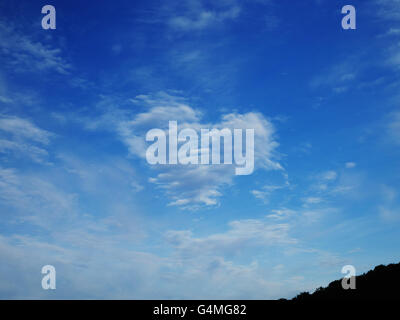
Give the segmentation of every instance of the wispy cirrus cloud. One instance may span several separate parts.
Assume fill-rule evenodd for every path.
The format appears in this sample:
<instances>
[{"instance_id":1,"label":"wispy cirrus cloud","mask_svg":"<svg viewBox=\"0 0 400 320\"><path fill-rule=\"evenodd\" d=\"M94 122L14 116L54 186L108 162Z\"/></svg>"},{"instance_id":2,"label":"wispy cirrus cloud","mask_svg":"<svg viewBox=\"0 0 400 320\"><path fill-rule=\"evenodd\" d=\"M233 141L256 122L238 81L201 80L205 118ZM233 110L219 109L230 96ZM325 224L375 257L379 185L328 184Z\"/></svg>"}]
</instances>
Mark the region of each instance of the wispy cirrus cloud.
<instances>
[{"instance_id":1,"label":"wispy cirrus cloud","mask_svg":"<svg viewBox=\"0 0 400 320\"><path fill-rule=\"evenodd\" d=\"M391 186L387 185L381 185L380 188L380 192L382 197L382 201L380 206L378 207L378 211L381 218L385 221L390 223L391 222L398 221L400 218L400 212L399 199L398 194L396 189Z\"/></svg>"},{"instance_id":2,"label":"wispy cirrus cloud","mask_svg":"<svg viewBox=\"0 0 400 320\"><path fill-rule=\"evenodd\" d=\"M390 140L396 144L400 144L400 111L393 111L386 116L386 133Z\"/></svg>"},{"instance_id":3,"label":"wispy cirrus cloud","mask_svg":"<svg viewBox=\"0 0 400 320\"><path fill-rule=\"evenodd\" d=\"M29 158L38 163L46 163L47 161L48 153L45 146L49 144L51 138L54 134L40 128L34 124L29 120L13 116L0 116L0 153L2 153L12 157L22 157Z\"/></svg>"},{"instance_id":4,"label":"wispy cirrus cloud","mask_svg":"<svg viewBox=\"0 0 400 320\"><path fill-rule=\"evenodd\" d=\"M2 40L0 43L0 55L3 59L5 65L12 69L13 71L24 72L28 71L33 72L54 71L60 74L68 74L71 67L71 65L62 57L60 48L55 48L49 45L44 44L23 33L19 30L10 22L2 21L4 22L0 22L0 37Z\"/></svg>"},{"instance_id":5,"label":"wispy cirrus cloud","mask_svg":"<svg viewBox=\"0 0 400 320\"><path fill-rule=\"evenodd\" d=\"M235 6L230 8L222 10L212 10L202 9L192 13L188 13L185 15L177 16L170 18L169 23L168 21L169 26L175 29L187 31L196 30L201 30L209 27L216 24L221 23L227 20L232 20L238 17L240 10L240 6Z\"/></svg>"},{"instance_id":6,"label":"wispy cirrus cloud","mask_svg":"<svg viewBox=\"0 0 400 320\"><path fill-rule=\"evenodd\" d=\"M173 6L173 8L169 7L164 10L168 17L167 20L167 25L174 30L185 31L196 31L206 29L235 19L239 16L241 9L238 2L234 0L226 1L219 3L208 3L202 0L185 0Z\"/></svg>"},{"instance_id":7,"label":"wispy cirrus cloud","mask_svg":"<svg viewBox=\"0 0 400 320\"><path fill-rule=\"evenodd\" d=\"M316 89L324 89L329 88L335 93L342 93L347 91L352 85L358 74L359 70L357 65L351 63L345 62L347 63L340 63L333 66L324 71L322 74L316 76L311 80L310 84L311 88Z\"/></svg>"},{"instance_id":8,"label":"wispy cirrus cloud","mask_svg":"<svg viewBox=\"0 0 400 320\"><path fill-rule=\"evenodd\" d=\"M255 198L260 199L265 203L268 203L269 199L274 192L283 189L290 187L290 183L287 179L284 184L285 185L266 185L261 188L262 189L257 189L251 190L251 193Z\"/></svg>"},{"instance_id":9,"label":"wispy cirrus cloud","mask_svg":"<svg viewBox=\"0 0 400 320\"><path fill-rule=\"evenodd\" d=\"M48 144L49 140L52 135L50 132L41 129L32 123L31 121L13 116L2 116L0 119L0 130L9 134L18 139L27 139L44 144Z\"/></svg>"},{"instance_id":10,"label":"wispy cirrus cloud","mask_svg":"<svg viewBox=\"0 0 400 320\"><path fill-rule=\"evenodd\" d=\"M66 221L76 214L76 194L65 192L50 181L34 174L24 173L14 168L10 168L0 167L0 204L5 205L9 208L14 208L9 212L14 212L13 220L18 223L27 222L27 221L33 225L48 229L52 227L55 221ZM4 218L10 219L7 209L4 213Z\"/></svg>"},{"instance_id":11,"label":"wispy cirrus cloud","mask_svg":"<svg viewBox=\"0 0 400 320\"><path fill-rule=\"evenodd\" d=\"M203 254L205 255L226 254L245 250L248 246L264 246L284 244L293 244L298 243L296 239L289 237L288 232L291 226L285 223L279 224L272 224L266 219L248 219L244 220L231 221L229 224L230 229L224 233L209 235L203 238L198 238L194 237L191 231L169 231L166 235L166 240L184 255L190 255L194 257Z\"/></svg>"},{"instance_id":12,"label":"wispy cirrus cloud","mask_svg":"<svg viewBox=\"0 0 400 320\"><path fill-rule=\"evenodd\" d=\"M400 1L396 0L375 0L375 5L377 9L377 15L381 18L387 20L395 21L400 22Z\"/></svg>"}]
</instances>

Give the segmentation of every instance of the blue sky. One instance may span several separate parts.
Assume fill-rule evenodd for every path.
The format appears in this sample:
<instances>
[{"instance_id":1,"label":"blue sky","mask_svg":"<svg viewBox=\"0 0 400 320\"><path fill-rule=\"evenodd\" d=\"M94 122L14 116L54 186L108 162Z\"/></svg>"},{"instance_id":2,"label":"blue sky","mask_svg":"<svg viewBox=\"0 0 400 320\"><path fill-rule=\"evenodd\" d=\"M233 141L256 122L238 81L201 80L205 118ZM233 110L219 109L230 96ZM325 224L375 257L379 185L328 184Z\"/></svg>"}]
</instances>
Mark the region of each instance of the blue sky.
<instances>
[{"instance_id":1,"label":"blue sky","mask_svg":"<svg viewBox=\"0 0 400 320\"><path fill-rule=\"evenodd\" d=\"M0 298L85 298L200 299L211 298L238 299L290 298L303 290L312 290L342 276L341 269L346 264L354 265L359 275L376 265L399 261L400 185L400 0L340 1L238 0L133 1L114 0L93 3L78 1L1 1L0 11ZM255 171L249 176L236 176L230 166L151 166L145 160L145 133L152 128L167 128L170 119L191 128L255 128ZM41 267L49 264L56 267L58 289L46 291L41 288ZM57 11L57 30L42 30L41 7L51 3ZM343 30L341 8L347 4L353 4L357 11L357 30Z\"/></svg>"}]
</instances>

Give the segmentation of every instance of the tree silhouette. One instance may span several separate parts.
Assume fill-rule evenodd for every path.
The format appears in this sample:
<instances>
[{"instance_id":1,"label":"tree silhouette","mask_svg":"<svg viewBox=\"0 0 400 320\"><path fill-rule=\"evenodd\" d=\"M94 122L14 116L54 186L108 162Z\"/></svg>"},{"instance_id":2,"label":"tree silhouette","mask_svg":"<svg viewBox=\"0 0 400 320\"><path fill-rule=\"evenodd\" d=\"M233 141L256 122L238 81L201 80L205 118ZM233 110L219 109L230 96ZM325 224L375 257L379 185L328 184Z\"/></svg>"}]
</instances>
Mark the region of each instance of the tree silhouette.
<instances>
[{"instance_id":1,"label":"tree silhouette","mask_svg":"<svg viewBox=\"0 0 400 320\"><path fill-rule=\"evenodd\" d=\"M319 287L314 293L303 292L299 294L291 300L297 301L320 300L387 300L400 299L400 263L395 264L390 264L386 266L382 265L376 266L374 269L356 277L356 289L348 289L346 290L342 288L342 279L331 282L326 288Z\"/></svg>"}]
</instances>

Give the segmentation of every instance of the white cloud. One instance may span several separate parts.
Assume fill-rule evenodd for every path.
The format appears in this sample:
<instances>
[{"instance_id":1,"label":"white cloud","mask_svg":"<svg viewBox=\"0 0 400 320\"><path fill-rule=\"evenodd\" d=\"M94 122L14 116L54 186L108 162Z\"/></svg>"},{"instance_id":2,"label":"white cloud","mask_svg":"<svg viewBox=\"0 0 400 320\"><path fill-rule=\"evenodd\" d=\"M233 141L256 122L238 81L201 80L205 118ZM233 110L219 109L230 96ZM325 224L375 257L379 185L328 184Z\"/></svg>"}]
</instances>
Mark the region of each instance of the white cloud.
<instances>
[{"instance_id":1,"label":"white cloud","mask_svg":"<svg viewBox=\"0 0 400 320\"><path fill-rule=\"evenodd\" d=\"M52 135L52 134L35 126L33 123L28 120L21 118L10 116L0 116L0 130L11 134L12 136L26 140L30 140L44 144L49 144L49 139Z\"/></svg>"},{"instance_id":2,"label":"white cloud","mask_svg":"<svg viewBox=\"0 0 400 320\"><path fill-rule=\"evenodd\" d=\"M266 191L256 190L252 190L251 192L256 198L261 199L265 201L267 201L268 197L270 194L270 192Z\"/></svg>"},{"instance_id":3,"label":"white cloud","mask_svg":"<svg viewBox=\"0 0 400 320\"><path fill-rule=\"evenodd\" d=\"M331 170L332 171L327 171L321 174L321 179L324 180L331 181L336 179L337 178L337 174L336 172Z\"/></svg>"},{"instance_id":4,"label":"white cloud","mask_svg":"<svg viewBox=\"0 0 400 320\"><path fill-rule=\"evenodd\" d=\"M290 186L288 179L287 181L287 176L285 172L284 176L286 180L284 185L267 185L263 186L260 190L253 190L249 191L258 199L259 199L263 200L266 203L268 203L269 199L273 192L286 188Z\"/></svg>"},{"instance_id":5,"label":"white cloud","mask_svg":"<svg viewBox=\"0 0 400 320\"><path fill-rule=\"evenodd\" d=\"M211 255L224 253L241 251L246 249L246 247L263 246L286 244L293 244L298 243L296 239L291 238L288 234L290 228L289 224L272 224L266 219L249 219L245 220L236 220L229 223L230 229L224 233L214 234L201 238L194 237L191 231L169 231L166 235L166 240L183 254L189 254L193 256L202 255Z\"/></svg>"},{"instance_id":6,"label":"white cloud","mask_svg":"<svg viewBox=\"0 0 400 320\"><path fill-rule=\"evenodd\" d=\"M400 208L397 203L398 193L396 189L390 186L386 185L382 185L380 189L381 189L382 202L378 209L379 214L382 219L386 221L391 222L396 221L400 219Z\"/></svg>"},{"instance_id":7,"label":"white cloud","mask_svg":"<svg viewBox=\"0 0 400 320\"><path fill-rule=\"evenodd\" d=\"M149 108L144 112L136 114L132 120L122 120L116 121L116 129L120 137L132 154L144 160L147 146L145 140L145 135L148 130L155 128L167 130L170 121L175 119L178 123L178 130L189 127L197 130L201 128L232 129L255 129L255 169L260 168L267 170L284 170L275 159L275 149L279 146L274 137L275 131L273 124L260 113L251 112L244 114L231 113L223 115L218 123L202 123L202 112L189 106L184 98L161 92L155 95L139 95L131 102L144 104ZM169 204L184 207L196 207L200 205L218 205L218 198L222 196L222 187L233 183L235 175L235 169L234 165L203 166L199 165L151 166L160 173L148 180L165 191L172 200ZM115 118L112 113L111 119Z\"/></svg>"},{"instance_id":8,"label":"white cloud","mask_svg":"<svg viewBox=\"0 0 400 320\"><path fill-rule=\"evenodd\" d=\"M314 182L311 189L314 191L318 192L318 194L330 192L337 178L337 174L336 171L330 170L319 173L311 178L315 181Z\"/></svg>"},{"instance_id":9,"label":"white cloud","mask_svg":"<svg viewBox=\"0 0 400 320\"><path fill-rule=\"evenodd\" d=\"M387 50L388 54L386 64L397 69L399 69L400 67L400 55L399 51L400 47L400 43L396 43L398 44L393 45Z\"/></svg>"},{"instance_id":10,"label":"white cloud","mask_svg":"<svg viewBox=\"0 0 400 320\"><path fill-rule=\"evenodd\" d=\"M13 101L12 99L4 96L0 96L0 102L5 103L12 103Z\"/></svg>"},{"instance_id":11,"label":"white cloud","mask_svg":"<svg viewBox=\"0 0 400 320\"><path fill-rule=\"evenodd\" d=\"M396 28L390 28L386 34L387 35L400 35L400 29Z\"/></svg>"},{"instance_id":12,"label":"white cloud","mask_svg":"<svg viewBox=\"0 0 400 320\"><path fill-rule=\"evenodd\" d=\"M281 208L283 209L278 209L270 210L274 213L272 214L267 215L268 218L279 220L287 219L295 215L296 213L296 211L289 209L285 208Z\"/></svg>"},{"instance_id":13,"label":"white cloud","mask_svg":"<svg viewBox=\"0 0 400 320\"><path fill-rule=\"evenodd\" d=\"M353 65L350 60L349 62L342 63L335 65L331 67L320 75L316 76L311 80L310 85L313 88L332 88L333 91L337 93L342 93L347 91L351 86L358 73L357 64L353 63Z\"/></svg>"},{"instance_id":14,"label":"white cloud","mask_svg":"<svg viewBox=\"0 0 400 320\"><path fill-rule=\"evenodd\" d=\"M353 198L363 197L367 192L364 187L366 183L365 179L364 174L350 170L345 170L340 172L340 176L335 170L330 170L323 172L314 177L315 182L310 189L317 194L311 196L321 198L328 201L333 197L343 196ZM355 164L351 163L346 165L346 168L354 168Z\"/></svg>"},{"instance_id":15,"label":"white cloud","mask_svg":"<svg viewBox=\"0 0 400 320\"><path fill-rule=\"evenodd\" d=\"M86 162L73 155L62 154L58 156L67 172L76 176L80 179L80 184L83 190L87 193L95 194L103 198L106 197L118 198L118 195L138 192L144 190L143 181L139 179L135 169L125 160L115 157L103 158L101 162Z\"/></svg>"},{"instance_id":16,"label":"white cloud","mask_svg":"<svg viewBox=\"0 0 400 320\"><path fill-rule=\"evenodd\" d=\"M17 225L32 225L43 228L47 232L36 232L37 228L31 228L29 234L0 235L0 261L7 261L0 274L0 297L37 299L44 298L84 299L103 298L119 299L212 298L277 298L289 295L298 288L272 279L259 265L255 257L245 264L234 259L235 253L244 252L251 248L295 245L297 241L289 236L290 227L286 224L271 225L266 219L231 220L228 231L196 237L189 231L170 231L165 233L166 243L162 254L151 253L152 249L144 248L139 238L148 230L136 220L137 214L131 205L124 212L108 203L109 211L105 216L97 212L95 216L83 211L76 196L64 191L62 185L49 181L53 175L24 174L14 169L0 168L0 204L4 209L2 222ZM127 187L123 178L103 170L108 167L118 173L113 166L91 166L66 156L62 158L69 171L80 177L85 184L83 198L97 189L106 189L109 194L118 189L123 195ZM47 264L55 265L62 290L58 290L50 295L40 287L41 267ZM100 172L104 178L110 175L109 179L100 179ZM114 161L114 166L121 167L120 163Z\"/></svg>"},{"instance_id":17,"label":"white cloud","mask_svg":"<svg viewBox=\"0 0 400 320\"><path fill-rule=\"evenodd\" d=\"M383 20L391 26L386 33L380 35L379 37L391 37L390 40L396 39L398 42L392 42L386 45L387 48L384 53L386 56L385 62L386 66L393 67L399 70L400 66L400 57L399 50L400 44L398 41L398 37L400 34L400 29L398 28L398 24L400 21L400 1L396 0L375 0L374 4L376 8L375 10L378 18Z\"/></svg>"},{"instance_id":18,"label":"white cloud","mask_svg":"<svg viewBox=\"0 0 400 320\"><path fill-rule=\"evenodd\" d=\"M400 208L398 207L390 207L380 206L378 210L380 217L384 220L391 222L400 220Z\"/></svg>"},{"instance_id":19,"label":"white cloud","mask_svg":"<svg viewBox=\"0 0 400 320\"><path fill-rule=\"evenodd\" d=\"M234 262L220 256L205 255L188 257L172 256L165 258L149 253L135 250L120 246L109 238L91 234L87 232L75 235L84 240L77 246L66 239L53 239L55 243L51 244L36 237L15 235L8 237L0 236L0 259L7 262L0 273L0 297L5 298L48 299L52 298L65 299L194 299L252 299L289 297L295 293L301 284L291 284L275 279L269 274L255 261L246 264ZM58 284L63 289L50 292L43 290L40 285L40 267L50 263L56 267ZM72 232L66 231L67 236ZM284 280L285 274L280 275Z\"/></svg>"},{"instance_id":20,"label":"white cloud","mask_svg":"<svg viewBox=\"0 0 400 320\"><path fill-rule=\"evenodd\" d=\"M324 201L323 200L323 199L319 197L308 197L303 199L303 202L308 205L309 204L318 204Z\"/></svg>"},{"instance_id":21,"label":"white cloud","mask_svg":"<svg viewBox=\"0 0 400 320\"><path fill-rule=\"evenodd\" d=\"M380 18L391 21L400 21L400 1L398 0L375 0L375 4L377 8L377 14Z\"/></svg>"},{"instance_id":22,"label":"white cloud","mask_svg":"<svg viewBox=\"0 0 400 320\"><path fill-rule=\"evenodd\" d=\"M1 203L17 210L18 214L13 217L17 222L28 221L32 224L46 228L56 221L61 221L58 219L65 219L74 215L76 203L76 195L71 193L66 193L62 191L55 185L45 179L29 174L24 174L12 168L6 168L0 167L0 201Z\"/></svg>"},{"instance_id":23,"label":"white cloud","mask_svg":"<svg viewBox=\"0 0 400 320\"><path fill-rule=\"evenodd\" d=\"M42 146L48 145L53 134L38 127L29 120L12 116L0 116L0 153L1 153L11 156L26 157L38 163L47 163L48 153Z\"/></svg>"},{"instance_id":24,"label":"white cloud","mask_svg":"<svg viewBox=\"0 0 400 320\"><path fill-rule=\"evenodd\" d=\"M48 152L44 149L33 145L2 139L0 139L0 152L8 156L10 155L20 157L27 157L35 162L40 163L45 163L48 156Z\"/></svg>"},{"instance_id":25,"label":"white cloud","mask_svg":"<svg viewBox=\"0 0 400 320\"><path fill-rule=\"evenodd\" d=\"M24 72L27 71L54 71L63 74L68 74L71 67L61 56L61 50L34 40L16 28L9 22L2 21L4 22L0 22L0 37L2 40L0 43L0 56L3 56L4 62L14 71Z\"/></svg>"},{"instance_id":26,"label":"white cloud","mask_svg":"<svg viewBox=\"0 0 400 320\"><path fill-rule=\"evenodd\" d=\"M78 298L82 299L109 298L121 299L136 298L149 298L162 295L150 284L157 274L157 281L162 279L158 272L161 267L167 268L169 264L163 263L163 259L151 254L117 247L109 238L91 234L87 231L74 235L73 231L66 231L64 239L54 238L51 244L37 237L16 235L8 237L0 236L0 254L2 261L8 261L0 274L0 296L4 298L51 299L55 297L67 299ZM63 282L62 290L56 290L51 295L40 287L40 268L47 264L55 265L57 272L57 280ZM79 238L80 242L75 244L68 240L69 235Z\"/></svg>"},{"instance_id":27,"label":"white cloud","mask_svg":"<svg viewBox=\"0 0 400 320\"><path fill-rule=\"evenodd\" d=\"M168 9L167 11L172 15L168 19L168 25L175 30L187 31L202 30L220 24L224 23L227 21L236 19L239 15L241 10L240 6L234 1L223 2L214 4L212 8L206 7L206 4L202 1L184 1L178 6L174 6L174 10Z\"/></svg>"},{"instance_id":28,"label":"white cloud","mask_svg":"<svg viewBox=\"0 0 400 320\"><path fill-rule=\"evenodd\" d=\"M346 162L345 165L346 168L350 169L351 168L355 168L356 167L356 163L354 162Z\"/></svg>"},{"instance_id":29,"label":"white cloud","mask_svg":"<svg viewBox=\"0 0 400 320\"><path fill-rule=\"evenodd\" d=\"M29 234L15 232L0 236L0 261L7 261L0 275L0 298L64 298L91 299L95 298L126 299L164 299L168 298L183 299L253 299L291 297L307 286L314 287L313 280L303 275L304 269L276 268L277 258L272 258L267 252L281 252L278 262L287 265L287 252L298 250L301 244L293 235L293 222L274 223L272 215L257 219L238 219L228 222L226 230L205 233L186 229L166 231L160 242L156 242L157 254L152 243L140 241L154 225L155 221L148 217L145 223L141 223L136 208L126 202L130 181L127 177L134 174L126 161L109 160L113 163L94 164L74 158L62 156L62 164L46 176L42 173L23 174L16 169L0 168L0 204L3 209L3 223L25 226L29 224L43 228L46 232L31 227ZM46 264L55 265L62 290L57 290L50 295L40 287L40 268ZM92 192L104 199L106 192L114 199L114 203L107 202L106 212L86 213L86 203ZM65 168L68 180L77 176L82 183L78 186L67 184L67 190L85 191L78 197L65 190L64 177L61 173ZM272 212L281 218L301 218L293 210L283 209ZM308 252L316 252L308 249L305 259L307 268L315 265ZM308 219L315 219L317 215L308 213Z\"/></svg>"},{"instance_id":30,"label":"white cloud","mask_svg":"<svg viewBox=\"0 0 400 320\"><path fill-rule=\"evenodd\" d=\"M389 186L385 185L384 184L381 188L382 195L385 202L389 202L389 203L394 201L397 197L397 193L396 189L393 188Z\"/></svg>"},{"instance_id":31,"label":"white cloud","mask_svg":"<svg viewBox=\"0 0 400 320\"><path fill-rule=\"evenodd\" d=\"M228 230L196 237L190 230L170 230L165 233L165 246L162 254L155 254L146 249L137 250L144 245L137 241L137 233L140 229L131 214L120 216L113 214L105 217L83 214L75 205L73 199L68 199L67 195L49 182L42 180L41 184L49 184L50 189L37 188L38 184L28 186L38 179L33 176L28 178L14 170L3 168L0 172L0 187L4 186L2 182L7 181L7 189L12 190L13 186L21 192L15 199L18 205L31 195L42 200L24 203L29 206L29 214L38 216L27 221L46 228L46 233L0 235L0 259L7 262L0 274L0 298L49 298L48 293L40 288L40 269L43 265L50 264L54 265L63 284L63 290L57 290L52 297L68 299L72 298L85 299L101 298L122 299L164 299L168 297L178 299L210 299L271 298L290 297L305 284L286 282L286 272L291 270L276 270L272 267L259 265L258 257L249 253L254 249L258 252L278 247L285 251L296 246L299 242L290 235L291 227L288 223L272 224L267 218L236 220L229 222ZM60 217L55 209L59 206L61 198L71 203L65 207L64 214ZM11 199L11 192L4 194L3 188L0 193L6 199ZM245 263L236 257L246 255ZM51 190L56 191L60 197L49 194ZM58 219L54 219L54 214L58 215ZM41 219L44 224L37 224ZM280 277L273 277L278 272Z\"/></svg>"}]
</instances>

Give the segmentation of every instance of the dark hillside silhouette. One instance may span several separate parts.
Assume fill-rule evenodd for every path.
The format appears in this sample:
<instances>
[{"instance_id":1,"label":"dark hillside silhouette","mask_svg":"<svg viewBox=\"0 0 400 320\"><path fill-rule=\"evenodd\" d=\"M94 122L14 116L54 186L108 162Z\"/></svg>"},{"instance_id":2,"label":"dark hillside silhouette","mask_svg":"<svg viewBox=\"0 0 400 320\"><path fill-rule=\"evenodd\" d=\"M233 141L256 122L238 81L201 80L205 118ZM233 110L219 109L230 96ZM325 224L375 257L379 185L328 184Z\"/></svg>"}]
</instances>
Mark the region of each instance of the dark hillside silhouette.
<instances>
[{"instance_id":1,"label":"dark hillside silhouette","mask_svg":"<svg viewBox=\"0 0 400 320\"><path fill-rule=\"evenodd\" d=\"M297 301L326 300L374 300L378 299L382 300L393 299L400 300L400 263L397 264L390 264L386 266L382 265L376 266L374 269L356 277L356 289L343 289L341 284L342 279L333 281L325 288L320 287L312 294L305 292L301 293L291 300Z\"/></svg>"}]
</instances>

